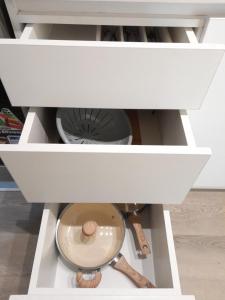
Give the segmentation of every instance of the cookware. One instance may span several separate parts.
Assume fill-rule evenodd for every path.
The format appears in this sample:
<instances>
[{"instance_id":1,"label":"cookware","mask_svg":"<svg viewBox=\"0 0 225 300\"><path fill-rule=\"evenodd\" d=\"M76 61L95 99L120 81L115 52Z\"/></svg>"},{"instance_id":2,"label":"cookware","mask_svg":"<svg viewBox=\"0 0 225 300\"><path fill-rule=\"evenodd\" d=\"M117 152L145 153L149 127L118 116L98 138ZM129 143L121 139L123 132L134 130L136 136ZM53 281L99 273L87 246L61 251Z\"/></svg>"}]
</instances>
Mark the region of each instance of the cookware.
<instances>
[{"instance_id":1,"label":"cookware","mask_svg":"<svg viewBox=\"0 0 225 300\"><path fill-rule=\"evenodd\" d=\"M127 218L132 225L134 229L138 243L141 255L146 256L150 254L150 246L145 236L142 225L140 216L141 210L142 212L146 205L138 204L118 204L119 209L120 209Z\"/></svg>"},{"instance_id":2,"label":"cookware","mask_svg":"<svg viewBox=\"0 0 225 300\"><path fill-rule=\"evenodd\" d=\"M64 143L79 144L131 144L132 140L132 135L131 126L128 118L126 114L123 110L109 109L97 109L75 108L58 108L56 118L56 123L58 131Z\"/></svg>"},{"instance_id":3,"label":"cookware","mask_svg":"<svg viewBox=\"0 0 225 300\"><path fill-rule=\"evenodd\" d=\"M124 257L120 252L125 236L125 225L123 217L117 208L111 204L69 204L62 212L57 222L56 235L56 243L61 254L64 258L74 269L78 269L76 279L78 287L93 288L98 286L102 277L100 269L109 263L113 268L122 272L126 275L139 287L145 288L150 288L154 287L149 280L136 271L129 265ZM88 273L90 277L86 278Z\"/></svg>"}]
</instances>

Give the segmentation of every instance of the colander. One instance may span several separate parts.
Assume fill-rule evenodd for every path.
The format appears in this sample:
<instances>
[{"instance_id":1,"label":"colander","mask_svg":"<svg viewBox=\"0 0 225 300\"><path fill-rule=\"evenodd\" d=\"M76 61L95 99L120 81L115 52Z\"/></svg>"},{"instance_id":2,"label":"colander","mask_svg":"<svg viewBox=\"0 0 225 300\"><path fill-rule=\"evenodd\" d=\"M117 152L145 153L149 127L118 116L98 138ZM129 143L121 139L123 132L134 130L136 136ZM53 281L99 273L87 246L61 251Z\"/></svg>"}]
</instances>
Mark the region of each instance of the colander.
<instances>
[{"instance_id":1,"label":"colander","mask_svg":"<svg viewBox=\"0 0 225 300\"><path fill-rule=\"evenodd\" d=\"M130 123L127 115L124 110L104 109L73 108L59 108L57 111L56 120L57 128L60 135L64 143L77 144L131 144L132 140L132 132Z\"/></svg>"}]
</instances>

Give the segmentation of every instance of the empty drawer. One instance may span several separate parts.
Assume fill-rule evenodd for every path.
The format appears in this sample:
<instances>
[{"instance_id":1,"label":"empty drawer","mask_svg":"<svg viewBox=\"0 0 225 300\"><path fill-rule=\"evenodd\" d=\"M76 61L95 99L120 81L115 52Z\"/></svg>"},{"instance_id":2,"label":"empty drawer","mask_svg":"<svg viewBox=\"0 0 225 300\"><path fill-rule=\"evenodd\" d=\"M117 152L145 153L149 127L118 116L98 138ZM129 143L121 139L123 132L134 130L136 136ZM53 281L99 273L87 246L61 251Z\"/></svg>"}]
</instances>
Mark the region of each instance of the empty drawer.
<instances>
[{"instance_id":1,"label":"empty drawer","mask_svg":"<svg viewBox=\"0 0 225 300\"><path fill-rule=\"evenodd\" d=\"M67 203L76 202L109 202L114 203L119 202L156 203L181 203L192 186L199 173L209 158L211 153L209 149L196 147L187 114L176 110L158 111L145 110L135 111L128 111L134 132L134 141L132 145L110 145L60 144L55 119L56 109L34 108L28 114L19 145L0 145L0 155L23 193L28 202L48 202L58 203L63 202Z\"/></svg>"},{"instance_id":2,"label":"empty drawer","mask_svg":"<svg viewBox=\"0 0 225 300\"><path fill-rule=\"evenodd\" d=\"M12 104L16 106L71 107L112 108L159 109L195 109L199 108L213 79L224 53L224 46L199 44L192 28L153 28L159 37L156 41L148 38L149 27L135 27L139 34L138 38L128 40L121 34L118 41L100 38L105 26L86 25L54 25L36 24L26 26L20 39L0 40L0 76L5 87ZM118 26L122 33L123 33L124 27Z\"/></svg>"}]
</instances>

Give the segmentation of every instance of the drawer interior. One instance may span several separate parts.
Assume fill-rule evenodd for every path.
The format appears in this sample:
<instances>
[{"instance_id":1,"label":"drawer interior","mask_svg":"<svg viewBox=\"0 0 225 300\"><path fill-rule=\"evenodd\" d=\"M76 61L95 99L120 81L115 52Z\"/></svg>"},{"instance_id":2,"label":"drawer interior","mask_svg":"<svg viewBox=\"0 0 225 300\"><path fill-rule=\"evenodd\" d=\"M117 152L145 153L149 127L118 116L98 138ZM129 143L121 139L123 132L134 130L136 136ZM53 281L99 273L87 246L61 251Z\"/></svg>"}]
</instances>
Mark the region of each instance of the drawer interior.
<instances>
[{"instance_id":1,"label":"drawer interior","mask_svg":"<svg viewBox=\"0 0 225 300\"><path fill-rule=\"evenodd\" d=\"M157 287L157 289L145 289L141 292L147 294L160 292L163 289L179 290L179 282L175 255L172 235L169 216L164 212L161 205L147 205L140 215L146 237L150 242L151 246L151 253L147 258L139 257L136 242L130 224L126 221L126 227L125 240L122 247L121 252L130 264L142 274L149 278ZM55 228L58 216L64 206L61 204L53 204L47 205L44 210L37 248L33 268L30 285L29 293L34 293L44 292L46 288L54 290L57 289L57 293L65 293L65 290L76 293L75 275L75 271L63 261L56 247L55 240ZM108 289L114 289L116 293L121 293L122 289L124 294L134 291L140 291L134 284L121 273L115 270L110 265L106 265L102 270L102 281L97 289L92 289L92 293L105 291L106 295ZM84 293L86 289L81 289Z\"/></svg>"},{"instance_id":2,"label":"drawer interior","mask_svg":"<svg viewBox=\"0 0 225 300\"><path fill-rule=\"evenodd\" d=\"M139 26L123 26L101 25L78 25L56 24L35 24L31 25L27 25L20 39L67 40L80 41L124 42L157 43L194 43L198 42L194 31L192 28L180 27L161 27Z\"/></svg>"},{"instance_id":3,"label":"drawer interior","mask_svg":"<svg viewBox=\"0 0 225 300\"><path fill-rule=\"evenodd\" d=\"M194 140L189 122L185 121L187 117L186 112L181 112L177 110L125 110L131 124L133 137L132 141L132 145L150 145L184 146L190 146L194 144ZM28 114L27 120L23 132L21 136L20 143L59 143L57 144L63 143L59 135L56 125L56 114L57 110L53 108L32 108ZM87 109L79 109L82 110L89 110Z\"/></svg>"}]
</instances>

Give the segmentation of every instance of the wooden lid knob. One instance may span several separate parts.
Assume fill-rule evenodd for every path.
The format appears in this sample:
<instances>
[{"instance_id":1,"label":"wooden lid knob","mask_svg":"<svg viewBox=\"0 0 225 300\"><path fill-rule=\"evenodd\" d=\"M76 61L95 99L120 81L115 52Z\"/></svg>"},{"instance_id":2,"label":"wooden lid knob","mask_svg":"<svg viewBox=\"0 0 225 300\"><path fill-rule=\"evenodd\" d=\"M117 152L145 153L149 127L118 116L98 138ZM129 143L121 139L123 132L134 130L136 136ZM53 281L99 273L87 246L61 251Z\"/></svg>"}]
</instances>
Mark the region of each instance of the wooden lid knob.
<instances>
[{"instance_id":1,"label":"wooden lid knob","mask_svg":"<svg viewBox=\"0 0 225 300\"><path fill-rule=\"evenodd\" d=\"M97 223L94 221L88 221L84 223L82 227L82 231L85 236L90 236L94 235L97 229Z\"/></svg>"}]
</instances>

